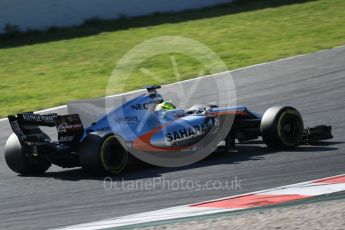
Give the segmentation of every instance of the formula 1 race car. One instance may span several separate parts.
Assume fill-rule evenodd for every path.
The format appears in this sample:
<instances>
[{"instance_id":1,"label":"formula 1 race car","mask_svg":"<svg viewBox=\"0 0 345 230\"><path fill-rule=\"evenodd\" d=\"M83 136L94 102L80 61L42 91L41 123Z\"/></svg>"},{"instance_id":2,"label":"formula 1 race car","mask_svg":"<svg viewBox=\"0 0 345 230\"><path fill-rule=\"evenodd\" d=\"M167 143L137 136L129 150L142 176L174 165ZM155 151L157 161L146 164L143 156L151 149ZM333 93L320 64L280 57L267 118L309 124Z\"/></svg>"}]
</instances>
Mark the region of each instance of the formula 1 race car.
<instances>
[{"instance_id":1,"label":"formula 1 race car","mask_svg":"<svg viewBox=\"0 0 345 230\"><path fill-rule=\"evenodd\" d=\"M153 108L164 100L157 90L161 86L149 86L146 93L128 101L119 107L113 109L88 127L83 127L80 117L76 114L65 115L51 114L42 115L31 113L23 113L7 117L14 133L8 138L5 149L5 157L7 164L14 172L25 175L42 174L53 164L66 168L79 167L93 173L105 173L116 174L122 171L132 158L140 158L140 153L160 154L166 152L181 152L196 151L212 145L212 149L216 149L220 141L225 141L226 150L235 146L236 141L242 142L262 137L264 143L270 147L277 149L292 148L300 144L306 144L321 140L332 139L331 127L323 125L312 128L304 128L303 120L300 113L294 108L287 106L269 108L262 116L249 110L245 107L219 107L215 105L196 105L187 110L175 109L166 111L158 114ZM53 141L50 137L39 128L41 126L57 127L57 141ZM209 141L212 136L219 136L213 141Z\"/></svg>"}]
</instances>

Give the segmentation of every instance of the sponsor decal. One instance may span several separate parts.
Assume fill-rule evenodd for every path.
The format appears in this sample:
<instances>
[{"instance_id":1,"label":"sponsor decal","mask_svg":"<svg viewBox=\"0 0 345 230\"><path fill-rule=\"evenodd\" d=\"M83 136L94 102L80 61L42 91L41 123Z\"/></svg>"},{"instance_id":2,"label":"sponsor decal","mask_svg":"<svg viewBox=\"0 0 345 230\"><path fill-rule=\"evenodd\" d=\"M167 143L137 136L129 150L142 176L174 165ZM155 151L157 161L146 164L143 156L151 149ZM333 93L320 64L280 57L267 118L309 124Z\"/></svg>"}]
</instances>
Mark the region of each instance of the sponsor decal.
<instances>
[{"instance_id":1,"label":"sponsor decal","mask_svg":"<svg viewBox=\"0 0 345 230\"><path fill-rule=\"evenodd\" d=\"M123 117L118 117L114 118L114 121L117 123L139 123L139 120L137 116L127 116Z\"/></svg>"},{"instance_id":2,"label":"sponsor decal","mask_svg":"<svg viewBox=\"0 0 345 230\"><path fill-rule=\"evenodd\" d=\"M74 129L78 129L82 128L82 125L80 124L71 124L63 123L59 125L57 130L58 130L59 133L66 132L68 131L66 130Z\"/></svg>"},{"instance_id":3,"label":"sponsor decal","mask_svg":"<svg viewBox=\"0 0 345 230\"><path fill-rule=\"evenodd\" d=\"M60 142L71 142L74 138L74 136L61 136L59 139Z\"/></svg>"},{"instance_id":4,"label":"sponsor decal","mask_svg":"<svg viewBox=\"0 0 345 230\"><path fill-rule=\"evenodd\" d=\"M110 127L102 127L104 128L95 129L98 131L109 131L110 129Z\"/></svg>"},{"instance_id":5,"label":"sponsor decal","mask_svg":"<svg viewBox=\"0 0 345 230\"><path fill-rule=\"evenodd\" d=\"M179 111L174 111L171 113L173 117L179 118L184 116L185 114L183 110L183 112Z\"/></svg>"},{"instance_id":6,"label":"sponsor decal","mask_svg":"<svg viewBox=\"0 0 345 230\"><path fill-rule=\"evenodd\" d=\"M129 142L126 143L127 148L132 149L133 147L133 143Z\"/></svg>"},{"instance_id":7,"label":"sponsor decal","mask_svg":"<svg viewBox=\"0 0 345 230\"><path fill-rule=\"evenodd\" d=\"M39 122L44 121L54 122L56 118L55 114L54 116L50 115L45 115L29 114L22 114L24 120L31 121L35 121Z\"/></svg>"},{"instance_id":8,"label":"sponsor decal","mask_svg":"<svg viewBox=\"0 0 345 230\"><path fill-rule=\"evenodd\" d=\"M163 100L161 99L157 100L153 100L150 102L141 104L137 104L131 105L132 110L148 110L151 104L158 104Z\"/></svg>"},{"instance_id":9,"label":"sponsor decal","mask_svg":"<svg viewBox=\"0 0 345 230\"><path fill-rule=\"evenodd\" d=\"M16 120L12 122L11 123L12 127L14 131L17 135L20 141L22 141L26 139L26 135L25 135L20 127L20 126L17 120Z\"/></svg>"},{"instance_id":10,"label":"sponsor decal","mask_svg":"<svg viewBox=\"0 0 345 230\"><path fill-rule=\"evenodd\" d=\"M139 104L131 105L131 108L134 110L148 110L148 107L149 103L145 103L143 104Z\"/></svg>"},{"instance_id":11,"label":"sponsor decal","mask_svg":"<svg viewBox=\"0 0 345 230\"><path fill-rule=\"evenodd\" d=\"M207 123L201 123L201 124L186 128L181 129L176 131L170 132L167 133L165 137L166 141L172 143L172 145L176 145L180 144L187 143L196 139L202 136L207 133L208 129L209 128Z\"/></svg>"},{"instance_id":12,"label":"sponsor decal","mask_svg":"<svg viewBox=\"0 0 345 230\"><path fill-rule=\"evenodd\" d=\"M60 144L56 146L58 149L63 150L69 150L70 147L68 145L62 144Z\"/></svg>"}]
</instances>

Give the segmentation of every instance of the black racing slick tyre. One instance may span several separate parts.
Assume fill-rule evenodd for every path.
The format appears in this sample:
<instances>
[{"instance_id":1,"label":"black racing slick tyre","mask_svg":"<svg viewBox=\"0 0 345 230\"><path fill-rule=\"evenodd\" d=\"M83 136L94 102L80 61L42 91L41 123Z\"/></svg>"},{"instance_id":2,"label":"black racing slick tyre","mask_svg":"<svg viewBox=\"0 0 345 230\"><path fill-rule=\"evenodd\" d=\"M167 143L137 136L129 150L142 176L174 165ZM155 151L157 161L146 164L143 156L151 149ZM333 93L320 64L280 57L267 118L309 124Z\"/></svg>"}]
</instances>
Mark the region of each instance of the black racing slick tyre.
<instances>
[{"instance_id":1,"label":"black racing slick tyre","mask_svg":"<svg viewBox=\"0 0 345 230\"><path fill-rule=\"evenodd\" d=\"M47 170L51 165L47 160L38 158L39 159L29 159L24 150L18 138L15 134L11 134L6 142L4 156L5 154L5 160L9 168L13 171L19 174L24 175L38 175L42 174L47 171Z\"/></svg>"},{"instance_id":2,"label":"black racing slick tyre","mask_svg":"<svg viewBox=\"0 0 345 230\"><path fill-rule=\"evenodd\" d=\"M302 117L300 113L296 109L292 107L281 107L277 106L268 109L264 114L261 121L260 130L264 143L270 147L277 149L290 148L297 146L301 141L303 134L304 130L304 126Z\"/></svg>"},{"instance_id":3,"label":"black racing slick tyre","mask_svg":"<svg viewBox=\"0 0 345 230\"><path fill-rule=\"evenodd\" d=\"M79 156L81 167L86 171L98 175L111 174L115 175L123 171L127 164L128 160L129 154L115 136L113 135L94 133L90 133L81 144Z\"/></svg>"}]
</instances>

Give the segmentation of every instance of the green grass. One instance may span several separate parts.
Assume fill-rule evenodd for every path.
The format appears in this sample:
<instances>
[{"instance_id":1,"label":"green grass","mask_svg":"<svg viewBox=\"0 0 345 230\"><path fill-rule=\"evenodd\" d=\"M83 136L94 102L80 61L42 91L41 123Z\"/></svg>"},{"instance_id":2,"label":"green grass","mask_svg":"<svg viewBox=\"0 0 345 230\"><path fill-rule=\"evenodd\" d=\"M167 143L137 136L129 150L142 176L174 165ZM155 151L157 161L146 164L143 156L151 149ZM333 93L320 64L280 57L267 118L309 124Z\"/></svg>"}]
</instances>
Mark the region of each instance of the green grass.
<instances>
[{"instance_id":1,"label":"green grass","mask_svg":"<svg viewBox=\"0 0 345 230\"><path fill-rule=\"evenodd\" d=\"M0 38L0 117L18 112L29 111L60 105L72 100L104 96L109 77L118 60L128 51L136 45L148 39L164 35L182 36L197 40L207 46L220 56L229 69L233 69L254 64L337 46L345 43L345 0L335 0L296 1L278 0L272 1L262 0L233 4L197 11L190 11L179 14L157 15L135 19L124 19L113 22L94 22L81 27L40 33L35 32L15 38ZM146 61L143 66L147 67L166 83L172 82L176 80L170 64L169 54L154 57ZM182 55L176 55L182 79L194 78L198 75L202 65L192 58ZM134 71L125 88L120 87L112 89L114 93L140 88L143 85L155 82L148 82L140 71Z\"/></svg>"}]
</instances>

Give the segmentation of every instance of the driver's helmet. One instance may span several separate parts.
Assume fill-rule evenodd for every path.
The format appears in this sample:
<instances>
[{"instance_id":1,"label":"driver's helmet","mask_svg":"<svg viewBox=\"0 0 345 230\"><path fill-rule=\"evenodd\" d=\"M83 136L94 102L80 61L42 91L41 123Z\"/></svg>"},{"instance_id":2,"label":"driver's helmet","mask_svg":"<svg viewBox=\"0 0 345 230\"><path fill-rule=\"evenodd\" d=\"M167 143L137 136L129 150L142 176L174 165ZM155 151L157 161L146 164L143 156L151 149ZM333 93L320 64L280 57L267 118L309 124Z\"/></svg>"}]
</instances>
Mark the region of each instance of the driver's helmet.
<instances>
[{"instance_id":1,"label":"driver's helmet","mask_svg":"<svg viewBox=\"0 0 345 230\"><path fill-rule=\"evenodd\" d=\"M161 103L156 105L155 110L157 112L164 112L169 110L173 110L176 109L175 105L170 102L166 101L165 101Z\"/></svg>"}]
</instances>

